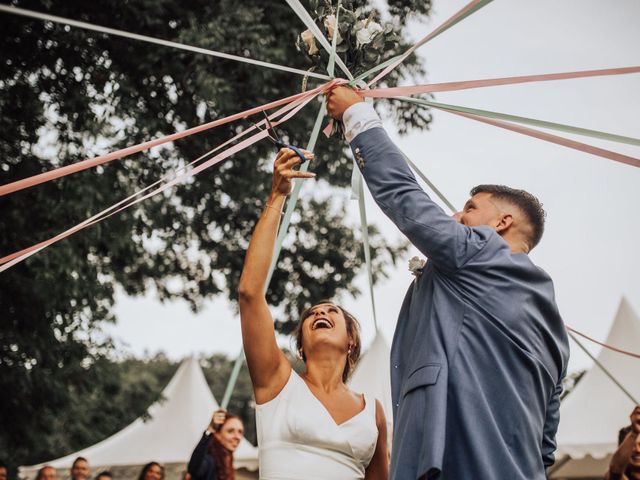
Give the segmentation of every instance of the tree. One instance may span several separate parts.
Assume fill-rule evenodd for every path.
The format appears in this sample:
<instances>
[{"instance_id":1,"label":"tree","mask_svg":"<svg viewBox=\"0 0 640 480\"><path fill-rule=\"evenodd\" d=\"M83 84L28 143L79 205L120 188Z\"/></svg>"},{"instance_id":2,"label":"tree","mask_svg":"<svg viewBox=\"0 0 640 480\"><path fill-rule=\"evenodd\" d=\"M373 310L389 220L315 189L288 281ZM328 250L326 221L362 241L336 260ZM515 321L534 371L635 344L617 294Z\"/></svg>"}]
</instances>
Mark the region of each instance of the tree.
<instances>
[{"instance_id":1,"label":"tree","mask_svg":"<svg viewBox=\"0 0 640 480\"><path fill-rule=\"evenodd\" d=\"M206 298L223 294L234 300L245 249L268 190L273 147L264 142L163 195L158 195L40 253L0 275L0 382L4 392L0 404L3 415L0 449L16 463L36 462L54 453L54 447L41 439L59 433L55 418L77 398L91 393L95 378L105 366L101 363L113 348L99 336L100 323L111 320L114 289L120 285L128 295L139 295L154 286L161 300L182 298L196 311ZM0 184L22 178L249 108L300 91L300 77L40 21L2 15L0 78ZM12 0L12 5L148 35L303 68L311 67L311 61L295 49L300 23L284 2L177 0L80 1ZM282 306L281 329L290 329L300 306L319 298L331 298L342 292L358 293L352 282L363 266L358 228L345 220L345 203L338 194L349 184L351 160L343 154L344 144L334 139L319 144L314 169L328 184L301 204L267 296L271 304ZM4 255L55 235L220 144L248 123L240 123L182 140L174 145L2 197L0 221L0 247ZM405 245L389 243L372 227L370 233L376 278L404 251ZM291 140L304 146L316 113L309 107L285 127ZM412 105L389 109L402 129L427 126L430 118L418 113ZM388 3L401 29L411 9L426 15L430 3L411 0L393 0ZM389 86L406 76L423 73L414 56L385 80ZM407 46L400 36L397 52ZM351 3L367 10L364 0Z\"/></svg>"}]
</instances>

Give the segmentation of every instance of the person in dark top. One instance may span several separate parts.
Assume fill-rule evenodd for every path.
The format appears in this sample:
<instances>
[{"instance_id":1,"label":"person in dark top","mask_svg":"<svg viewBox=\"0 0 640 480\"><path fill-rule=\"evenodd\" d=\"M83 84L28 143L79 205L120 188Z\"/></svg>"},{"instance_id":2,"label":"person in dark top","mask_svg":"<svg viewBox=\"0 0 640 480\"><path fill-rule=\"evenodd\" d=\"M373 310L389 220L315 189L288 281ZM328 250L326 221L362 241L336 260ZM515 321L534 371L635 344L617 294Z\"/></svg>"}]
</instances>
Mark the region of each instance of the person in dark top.
<instances>
[{"instance_id":1,"label":"person in dark top","mask_svg":"<svg viewBox=\"0 0 640 480\"><path fill-rule=\"evenodd\" d=\"M157 462L153 461L144 465L139 475L138 480L164 480L165 470L164 472L164 467Z\"/></svg>"},{"instance_id":2,"label":"person in dark top","mask_svg":"<svg viewBox=\"0 0 640 480\"><path fill-rule=\"evenodd\" d=\"M244 433L244 427L240 418L223 410L218 410L214 413L211 421L193 452L188 465L188 472L194 480L235 480L235 474L233 463L233 453L239 445Z\"/></svg>"},{"instance_id":3,"label":"person in dark top","mask_svg":"<svg viewBox=\"0 0 640 480\"><path fill-rule=\"evenodd\" d=\"M635 407L630 417L631 425L620 430L618 441L618 448L613 455L608 469L605 475L605 480L640 480L640 405Z\"/></svg>"}]
</instances>

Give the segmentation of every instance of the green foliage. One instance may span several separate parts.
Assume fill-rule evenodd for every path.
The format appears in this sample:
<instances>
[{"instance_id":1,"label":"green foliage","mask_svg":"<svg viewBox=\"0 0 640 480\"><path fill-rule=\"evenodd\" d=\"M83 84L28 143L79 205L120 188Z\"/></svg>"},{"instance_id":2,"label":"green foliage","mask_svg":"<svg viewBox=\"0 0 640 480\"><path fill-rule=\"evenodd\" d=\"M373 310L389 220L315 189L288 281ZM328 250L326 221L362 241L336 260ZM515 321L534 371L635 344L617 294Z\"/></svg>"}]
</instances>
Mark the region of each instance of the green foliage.
<instances>
[{"instance_id":1,"label":"green foliage","mask_svg":"<svg viewBox=\"0 0 640 480\"><path fill-rule=\"evenodd\" d=\"M92 445L116 433L140 417L149 419L147 410L156 401L163 401L161 393L177 370L178 363L171 361L161 353L146 359L127 358L116 362L103 357L82 372L91 388L78 390L73 383L69 389L69 404L63 409L51 412L51 421L46 432L39 431L33 432L35 439L21 462L29 464L62 456ZM246 366L240 373L238 383L228 410L240 416L245 424L247 439L256 444L253 394ZM206 379L216 398L221 399L234 362L223 355L216 355L201 362ZM32 433L24 430L23 435ZM39 408L46 407L47 401Z\"/></svg>"},{"instance_id":2,"label":"green foliage","mask_svg":"<svg viewBox=\"0 0 640 480\"><path fill-rule=\"evenodd\" d=\"M34 462L57 457L91 445L115 433L131 423L138 417L149 418L146 414L148 407L156 401L162 401L161 392L175 372L178 365L169 360L161 353L152 358L144 360L128 358L120 362L114 362L102 357L84 372L91 387L87 390L74 388L73 384L70 389L71 402L69 406L53 415L50 434L41 437L36 451L31 453Z\"/></svg>"},{"instance_id":3,"label":"green foliage","mask_svg":"<svg viewBox=\"0 0 640 480\"><path fill-rule=\"evenodd\" d=\"M94 422L111 431L130 416L105 409L73 416L76 401L98 408L92 396L109 396L118 389L115 381L95 389L105 376L115 379L105 358L113 348L98 332L102 322L111 321L114 290L119 285L128 295L140 295L153 286L161 299L184 299L197 311L204 299L223 294L234 301L246 244L268 192L273 147L263 142L163 195L159 195L64 240L0 275L0 378L2 423L0 449L12 462L24 464L43 460L64 446L66 451L86 445ZM0 185L233 113L300 91L300 77L250 66L2 13L0 72ZM176 0L77 1L13 0L14 5L106 26L307 69L311 62L295 49L300 22L284 2ZM171 147L154 150L0 198L0 250L4 255L49 238L140 189L219 144L248 123L240 123L181 140ZM303 198L268 295L271 304L282 307L289 317L280 319L285 330L301 304L355 290L350 283L364 266L356 227L345 220L345 203L333 201L349 183L351 161L344 153L344 143L335 140L321 141L316 153L315 172L333 186L318 189L312 198ZM376 279L404 251L405 245L393 245L371 228ZM285 127L290 141L304 146L317 113L310 106ZM426 127L429 121L410 106L389 109L401 129ZM386 79L387 85L423 71L414 58ZM407 18L402 6L414 7L418 1L392 1L389 10ZM132 403L149 401L143 388L126 393ZM151 378L138 383L153 388Z\"/></svg>"},{"instance_id":4,"label":"green foliage","mask_svg":"<svg viewBox=\"0 0 640 480\"><path fill-rule=\"evenodd\" d=\"M431 7L430 2L398 0L387 2L387 21L383 20L381 13L363 0L346 0L339 2L335 0L311 0L309 4L315 24L330 42L333 42L335 22L339 22L336 40L336 53L343 61L353 75L357 77L374 67L406 51L412 45L403 37L402 32L409 18L422 18L430 12ZM414 105L390 103L386 100L379 100L376 104L380 113L392 116L397 124L399 132L404 133L413 128L427 128L432 118L429 112ZM329 53L318 45L311 32L307 30L297 35L296 48L305 55L311 66L310 70L326 72L326 68L329 58ZM399 80L408 77L416 79L425 73L417 57L413 53L377 84L392 87L397 86ZM336 67L337 76L345 75ZM373 76L369 76L365 81L373 80Z\"/></svg>"}]
</instances>

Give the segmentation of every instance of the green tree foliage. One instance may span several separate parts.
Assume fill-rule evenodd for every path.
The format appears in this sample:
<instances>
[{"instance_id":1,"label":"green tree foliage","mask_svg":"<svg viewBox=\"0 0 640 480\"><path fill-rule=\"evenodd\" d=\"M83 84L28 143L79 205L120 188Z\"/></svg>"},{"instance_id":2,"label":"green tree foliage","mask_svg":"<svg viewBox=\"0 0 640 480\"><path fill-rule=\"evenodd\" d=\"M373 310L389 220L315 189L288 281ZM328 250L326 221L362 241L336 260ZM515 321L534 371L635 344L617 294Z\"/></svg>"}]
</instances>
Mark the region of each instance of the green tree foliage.
<instances>
[{"instance_id":1,"label":"green tree foliage","mask_svg":"<svg viewBox=\"0 0 640 480\"><path fill-rule=\"evenodd\" d=\"M66 414L75 401L92 397L97 382L110 372L104 358L113 348L98 335L101 322L113 320L111 312L116 285L132 296L154 288L162 300L180 298L197 310L205 299L221 294L234 299L246 245L269 188L273 146L263 142L164 195L159 195L55 245L0 275L0 372L2 427L0 431L0 449L13 463L35 463L60 452L58 446L78 449L85 438L81 432L60 441L75 420L89 430L91 417L73 419ZM233 113L300 91L301 79L293 75L1 13L0 42L0 185ZM120 29L307 69L312 63L295 49L295 40L303 26L284 2L247 1L159 0L90 1L12 0L13 5ZM281 327L287 330L302 304L346 292L357 293L352 282L363 266L358 228L345 218L351 161L344 153L344 144L334 139L320 142L314 167L323 187L302 201L267 297L282 309ZM240 123L188 138L174 144L0 198L0 251L5 255L50 237L149 184L224 141L249 123ZM376 279L404 250L404 245L393 245L371 228ZM317 107L309 106L285 127L290 141L304 145L311 129ZM403 131L412 126L427 127L429 120L408 107L389 109ZM394 0L389 6L402 26L410 9L418 6L418 14L428 14L428 3ZM423 71L414 57L385 80L390 85ZM400 38L398 50L407 44Z\"/></svg>"},{"instance_id":2,"label":"green tree foliage","mask_svg":"<svg viewBox=\"0 0 640 480\"><path fill-rule=\"evenodd\" d=\"M148 407L156 401L162 401L161 393L175 372L178 365L160 354L148 359L127 358L123 361L115 362L102 357L89 368L84 369L84 374L89 377L91 384L90 389L77 389L73 383L69 387L70 402L67 407L52 413L50 431L49 435L39 435L36 448L40 461L57 457L91 445L117 432L141 416L145 419Z\"/></svg>"},{"instance_id":3,"label":"green tree foliage","mask_svg":"<svg viewBox=\"0 0 640 480\"><path fill-rule=\"evenodd\" d=\"M72 384L69 389L70 404L60 411L52 412L50 431L47 435L37 435L37 441L30 446L33 458L44 460L55 458L92 445L118 432L138 418L149 419L148 408L155 402L163 402L161 393L177 370L179 363L172 361L160 353L144 360L130 357L117 361L101 358L82 373L90 378L91 386L90 390L79 390ZM242 418L245 425L247 439L255 444L256 440L253 392L246 367L240 371L238 383L228 409ZM216 399L221 399L230 373L233 367L233 361L223 355L215 355L201 361L205 377Z\"/></svg>"}]
</instances>

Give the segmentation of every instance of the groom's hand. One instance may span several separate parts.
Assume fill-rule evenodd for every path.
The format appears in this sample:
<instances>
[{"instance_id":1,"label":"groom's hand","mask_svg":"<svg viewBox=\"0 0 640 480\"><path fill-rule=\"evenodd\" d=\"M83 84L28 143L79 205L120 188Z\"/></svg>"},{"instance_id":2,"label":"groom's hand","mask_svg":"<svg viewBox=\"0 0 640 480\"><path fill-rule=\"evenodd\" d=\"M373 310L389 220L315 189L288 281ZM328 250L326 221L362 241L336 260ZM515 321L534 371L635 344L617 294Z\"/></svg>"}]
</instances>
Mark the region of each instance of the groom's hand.
<instances>
[{"instance_id":1,"label":"groom's hand","mask_svg":"<svg viewBox=\"0 0 640 480\"><path fill-rule=\"evenodd\" d=\"M327 109L330 116L337 120L341 120L346 109L355 104L363 101L363 98L355 91L351 88L343 86L338 86L331 90L327 95Z\"/></svg>"}]
</instances>

